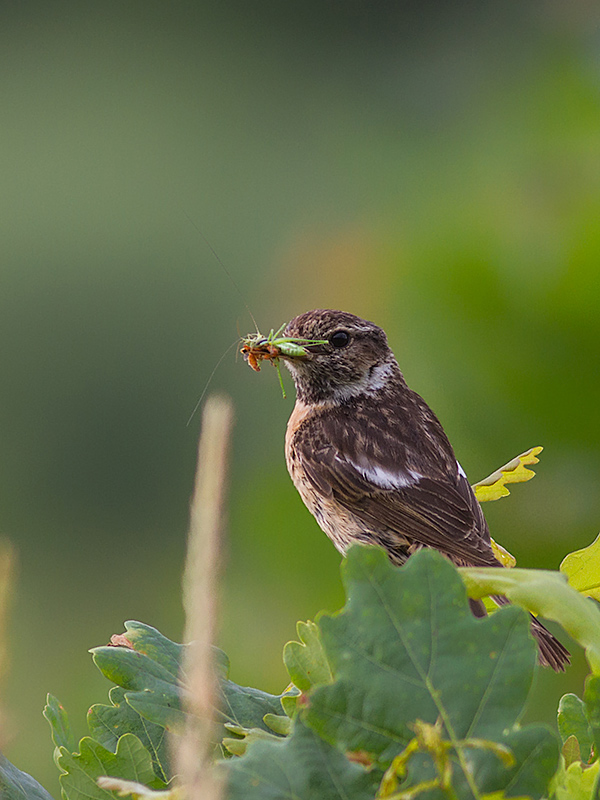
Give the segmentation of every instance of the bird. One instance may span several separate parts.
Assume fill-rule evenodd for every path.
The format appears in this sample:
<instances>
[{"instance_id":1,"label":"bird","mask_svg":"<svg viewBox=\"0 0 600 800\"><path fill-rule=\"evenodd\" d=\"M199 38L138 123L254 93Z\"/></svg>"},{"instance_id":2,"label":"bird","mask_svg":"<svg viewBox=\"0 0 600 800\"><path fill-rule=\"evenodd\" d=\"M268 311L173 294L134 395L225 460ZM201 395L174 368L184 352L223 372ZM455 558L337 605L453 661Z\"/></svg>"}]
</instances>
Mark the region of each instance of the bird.
<instances>
[{"instance_id":1,"label":"bird","mask_svg":"<svg viewBox=\"0 0 600 800\"><path fill-rule=\"evenodd\" d=\"M303 354L280 354L294 381L297 399L286 429L285 452L288 471L305 505L342 555L353 543L383 547L393 565L403 565L411 554L424 547L436 549L457 566L502 567L492 551L488 523L439 419L419 394L409 388L382 328L351 313L329 309L317 309L298 315L286 325L282 336L313 343L302 346ZM538 643L538 663L562 672L570 661L569 651L532 615L531 630ZM472 613L479 618L487 614L482 600L469 600ZM497 597L499 606L509 603L505 597Z\"/></svg>"}]
</instances>

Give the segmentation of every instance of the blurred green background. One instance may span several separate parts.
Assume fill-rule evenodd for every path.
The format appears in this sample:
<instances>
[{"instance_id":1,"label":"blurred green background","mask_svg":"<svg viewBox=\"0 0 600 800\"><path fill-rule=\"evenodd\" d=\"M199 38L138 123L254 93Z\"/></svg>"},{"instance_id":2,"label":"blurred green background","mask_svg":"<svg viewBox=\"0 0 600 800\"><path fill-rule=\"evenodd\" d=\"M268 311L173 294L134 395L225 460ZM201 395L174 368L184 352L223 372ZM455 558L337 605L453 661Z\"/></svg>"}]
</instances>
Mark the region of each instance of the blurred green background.
<instances>
[{"instance_id":1,"label":"blurred green background","mask_svg":"<svg viewBox=\"0 0 600 800\"><path fill-rule=\"evenodd\" d=\"M0 12L0 156L2 255L0 270L0 530L19 548L19 572L10 625L10 672L3 682L5 752L58 796L49 732L40 713L48 690L65 704L78 735L84 735L87 706L105 700L108 686L86 653L134 618L154 625L171 638L181 637L180 583L199 420L186 421L217 359L238 335L253 328L242 299L202 238L203 231L233 275L263 332L312 307L343 307L384 326L408 381L436 410L473 482L532 445L546 446L536 480L486 509L494 537L515 553L521 566L556 568L565 553L591 542L600 527L600 288L600 67L597 5L583 2L232 2L5 3ZM338 555L302 505L286 474L282 438L294 395L283 401L272 369L254 375L231 351L213 377L212 387L233 395L237 413L220 643L232 658L232 679L277 692L287 684L280 649L295 633L295 621L342 604ZM558 695L580 690L584 667L578 655L564 678L543 672L535 689L533 717L552 721Z\"/></svg>"}]
</instances>

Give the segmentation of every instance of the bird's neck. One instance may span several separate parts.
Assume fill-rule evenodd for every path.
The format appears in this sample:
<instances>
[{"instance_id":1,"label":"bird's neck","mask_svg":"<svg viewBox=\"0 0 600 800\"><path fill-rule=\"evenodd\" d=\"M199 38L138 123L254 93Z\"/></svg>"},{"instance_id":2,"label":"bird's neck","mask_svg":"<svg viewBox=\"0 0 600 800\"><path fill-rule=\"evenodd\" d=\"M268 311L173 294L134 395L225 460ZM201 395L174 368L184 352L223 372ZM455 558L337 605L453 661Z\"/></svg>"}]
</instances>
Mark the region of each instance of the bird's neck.
<instances>
[{"instance_id":1,"label":"bird's neck","mask_svg":"<svg viewBox=\"0 0 600 800\"><path fill-rule=\"evenodd\" d=\"M380 393L382 389L391 390L400 390L407 387L395 358L392 356L384 361L371 367L359 380L348 383L336 383L323 375L315 379L307 380L305 376L293 374L296 387L298 400L304 404L309 404L321 406L333 406L345 403L352 400L373 398Z\"/></svg>"}]
</instances>

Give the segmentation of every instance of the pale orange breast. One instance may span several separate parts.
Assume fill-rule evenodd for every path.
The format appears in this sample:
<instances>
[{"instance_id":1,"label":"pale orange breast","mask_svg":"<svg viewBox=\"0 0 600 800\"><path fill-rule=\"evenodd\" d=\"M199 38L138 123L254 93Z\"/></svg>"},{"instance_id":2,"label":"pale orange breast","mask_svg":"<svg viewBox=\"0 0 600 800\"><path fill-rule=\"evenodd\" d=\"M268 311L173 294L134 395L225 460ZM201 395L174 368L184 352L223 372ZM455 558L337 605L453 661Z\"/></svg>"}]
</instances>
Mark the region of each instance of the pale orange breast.
<instances>
[{"instance_id":1,"label":"pale orange breast","mask_svg":"<svg viewBox=\"0 0 600 800\"><path fill-rule=\"evenodd\" d=\"M312 413L311 407L297 400L287 425L285 440L285 453L287 468L293 482L300 494L304 502L312 513L316 516L309 490L302 466L299 462L295 450L293 442L295 434L304 420Z\"/></svg>"},{"instance_id":2,"label":"pale orange breast","mask_svg":"<svg viewBox=\"0 0 600 800\"><path fill-rule=\"evenodd\" d=\"M304 421L314 412L312 408L301 401L297 401L287 425L285 441L285 451L287 468L294 484L307 508L315 518L321 528L332 541L337 549L343 554L355 540L364 540L364 529L360 522L346 509L339 505L333 497L323 495L315 490L307 477L301 460L298 456L294 446L294 436Z\"/></svg>"}]
</instances>

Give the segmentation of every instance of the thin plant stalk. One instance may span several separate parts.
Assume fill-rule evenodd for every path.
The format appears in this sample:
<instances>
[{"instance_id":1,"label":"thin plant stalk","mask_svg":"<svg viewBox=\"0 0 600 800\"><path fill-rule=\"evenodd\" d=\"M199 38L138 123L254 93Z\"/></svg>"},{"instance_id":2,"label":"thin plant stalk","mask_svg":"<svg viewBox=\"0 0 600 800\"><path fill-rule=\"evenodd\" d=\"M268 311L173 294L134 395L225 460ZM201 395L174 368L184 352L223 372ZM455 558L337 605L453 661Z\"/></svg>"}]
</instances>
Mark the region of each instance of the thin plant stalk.
<instances>
[{"instance_id":1,"label":"thin plant stalk","mask_svg":"<svg viewBox=\"0 0 600 800\"><path fill-rule=\"evenodd\" d=\"M186 618L184 641L190 642L182 668L182 680L187 690L184 705L188 721L182 735L174 745L175 766L187 800L220 800L224 795L224 787L211 768L213 751L212 738L213 710L216 705L217 689L211 650L216 631L220 544L223 528L229 442L233 419L232 405L228 398L212 396L207 401L203 410L202 429L198 450L198 461L192 502L187 556L183 579L183 601Z\"/></svg>"},{"instance_id":2,"label":"thin plant stalk","mask_svg":"<svg viewBox=\"0 0 600 800\"><path fill-rule=\"evenodd\" d=\"M13 579L15 568L15 549L7 539L1 538L0 543L0 682L4 679L7 669L8 656L7 639L8 613L12 590ZM5 743L4 739L6 734L4 724L4 715L0 708L0 751Z\"/></svg>"}]
</instances>

